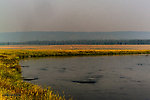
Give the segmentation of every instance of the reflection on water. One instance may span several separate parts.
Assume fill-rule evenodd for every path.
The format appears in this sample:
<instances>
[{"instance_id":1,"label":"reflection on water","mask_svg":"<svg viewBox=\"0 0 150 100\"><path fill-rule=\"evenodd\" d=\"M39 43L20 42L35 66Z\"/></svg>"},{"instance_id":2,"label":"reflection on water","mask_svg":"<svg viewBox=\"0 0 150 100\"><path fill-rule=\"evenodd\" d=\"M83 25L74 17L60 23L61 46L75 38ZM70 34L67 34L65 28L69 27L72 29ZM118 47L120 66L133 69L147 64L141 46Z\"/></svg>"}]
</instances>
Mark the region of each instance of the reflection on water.
<instances>
[{"instance_id":1,"label":"reflection on water","mask_svg":"<svg viewBox=\"0 0 150 100\"><path fill-rule=\"evenodd\" d=\"M23 66L30 66L28 67L22 67L23 75L25 77L30 79L35 77L39 79L38 80L34 80L30 81L30 82L44 86L51 86L53 89L61 92L65 91L66 96L71 95L75 98L73 99L82 100L150 100L150 56L140 55L130 55L126 56L110 56L80 57L53 57L49 58L31 59L23 60L19 63Z\"/></svg>"}]
</instances>

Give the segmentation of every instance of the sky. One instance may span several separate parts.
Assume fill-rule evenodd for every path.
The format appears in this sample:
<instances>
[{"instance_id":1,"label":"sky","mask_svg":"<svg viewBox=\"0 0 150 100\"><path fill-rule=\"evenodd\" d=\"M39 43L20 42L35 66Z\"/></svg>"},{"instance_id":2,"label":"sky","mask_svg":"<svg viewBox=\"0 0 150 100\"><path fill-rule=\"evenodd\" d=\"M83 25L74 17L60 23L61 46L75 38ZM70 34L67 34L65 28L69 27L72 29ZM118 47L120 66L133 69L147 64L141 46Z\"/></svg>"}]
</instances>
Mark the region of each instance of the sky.
<instances>
[{"instance_id":1,"label":"sky","mask_svg":"<svg viewBox=\"0 0 150 100\"><path fill-rule=\"evenodd\" d=\"M59 31L80 32L101 32L122 31L150 31L150 0L0 0L0 32L18 32L39 31Z\"/></svg>"}]
</instances>

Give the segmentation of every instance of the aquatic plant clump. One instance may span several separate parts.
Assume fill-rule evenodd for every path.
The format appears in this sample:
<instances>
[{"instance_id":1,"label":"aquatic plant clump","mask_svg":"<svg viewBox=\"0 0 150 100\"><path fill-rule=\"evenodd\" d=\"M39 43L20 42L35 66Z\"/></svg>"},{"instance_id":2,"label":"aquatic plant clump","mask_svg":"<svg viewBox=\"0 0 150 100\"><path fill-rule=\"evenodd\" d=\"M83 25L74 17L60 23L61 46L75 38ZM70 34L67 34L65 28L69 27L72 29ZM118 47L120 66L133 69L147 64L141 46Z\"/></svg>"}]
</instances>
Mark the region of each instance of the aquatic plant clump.
<instances>
[{"instance_id":1,"label":"aquatic plant clump","mask_svg":"<svg viewBox=\"0 0 150 100\"><path fill-rule=\"evenodd\" d=\"M135 54L150 54L150 50L30 50L18 50L2 50L1 48L0 53L0 100L65 100L65 96L60 96L59 94L55 94L50 88L43 89L43 88L37 85L32 84L27 82L24 82L22 77L21 76L21 66L19 65L19 61L22 59L32 57L40 57L59 56L76 56L103 55L116 55Z\"/></svg>"}]
</instances>

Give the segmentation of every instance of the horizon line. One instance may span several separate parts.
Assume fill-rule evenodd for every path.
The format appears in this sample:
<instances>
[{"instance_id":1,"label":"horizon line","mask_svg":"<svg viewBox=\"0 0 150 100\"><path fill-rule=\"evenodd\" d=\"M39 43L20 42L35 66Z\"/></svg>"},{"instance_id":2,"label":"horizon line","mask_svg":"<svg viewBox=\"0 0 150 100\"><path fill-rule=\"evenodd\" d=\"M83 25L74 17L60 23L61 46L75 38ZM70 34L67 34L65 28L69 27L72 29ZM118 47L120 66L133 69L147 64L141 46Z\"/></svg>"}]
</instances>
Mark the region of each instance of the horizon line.
<instances>
[{"instance_id":1,"label":"horizon line","mask_svg":"<svg viewBox=\"0 0 150 100\"><path fill-rule=\"evenodd\" d=\"M104 33L117 32L150 32L150 31L94 31L96 32L92 31L91 32L79 31L75 31L77 32L73 31L17 31L15 32L0 32L1 33L17 33L30 32L70 32L75 33L79 32L86 33L98 33L99 32Z\"/></svg>"}]
</instances>

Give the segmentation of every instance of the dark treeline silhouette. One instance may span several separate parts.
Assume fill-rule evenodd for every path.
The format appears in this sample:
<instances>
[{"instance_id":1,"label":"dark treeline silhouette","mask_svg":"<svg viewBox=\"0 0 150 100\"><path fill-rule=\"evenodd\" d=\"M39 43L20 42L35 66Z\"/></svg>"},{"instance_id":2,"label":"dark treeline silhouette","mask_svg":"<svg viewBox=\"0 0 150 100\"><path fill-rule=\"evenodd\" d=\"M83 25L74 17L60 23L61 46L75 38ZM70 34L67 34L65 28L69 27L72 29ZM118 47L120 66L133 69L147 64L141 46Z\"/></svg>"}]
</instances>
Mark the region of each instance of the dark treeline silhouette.
<instances>
[{"instance_id":1,"label":"dark treeline silhouette","mask_svg":"<svg viewBox=\"0 0 150 100\"><path fill-rule=\"evenodd\" d=\"M35 41L19 42L1 42L0 45L116 45L114 44L119 45L139 45L150 44L150 40L67 40L65 41Z\"/></svg>"}]
</instances>

